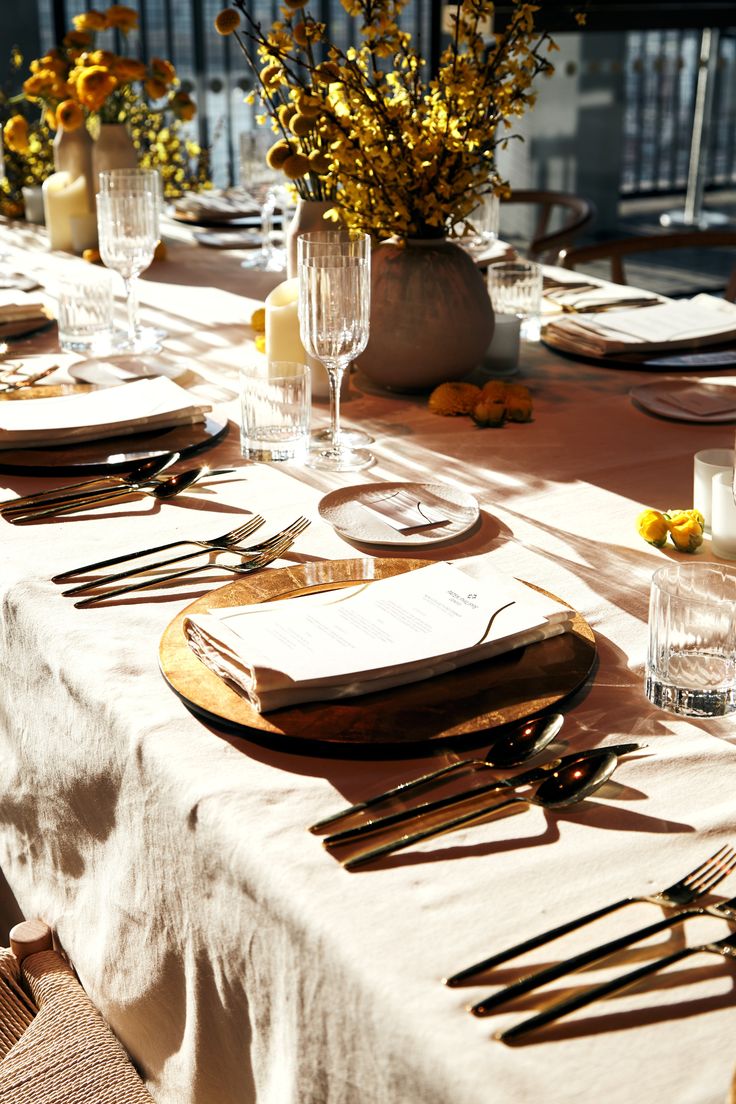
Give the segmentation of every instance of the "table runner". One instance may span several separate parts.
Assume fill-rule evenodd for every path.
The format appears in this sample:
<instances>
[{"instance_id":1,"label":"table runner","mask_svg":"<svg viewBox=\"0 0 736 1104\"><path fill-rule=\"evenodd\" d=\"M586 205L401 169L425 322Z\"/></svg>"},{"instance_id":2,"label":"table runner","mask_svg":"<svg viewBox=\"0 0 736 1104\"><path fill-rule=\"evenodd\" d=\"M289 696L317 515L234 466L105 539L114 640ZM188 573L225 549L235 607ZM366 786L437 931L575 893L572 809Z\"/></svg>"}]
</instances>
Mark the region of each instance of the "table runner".
<instances>
[{"instance_id":1,"label":"table runner","mask_svg":"<svg viewBox=\"0 0 736 1104\"><path fill-rule=\"evenodd\" d=\"M446 990L441 977L522 937L623 895L662 889L735 835L733 720L679 720L650 707L641 692L649 579L664 555L639 541L634 524L641 506L690 506L693 452L732 444L732 427L671 423L649 417L629 403L628 388L654 377L572 364L541 348L524 349L520 377L534 392L535 421L494 431L428 413L424 396L388 396L358 377L344 416L374 433L378 463L364 481L440 478L477 495L483 511L480 528L451 546L421 551L432 558L489 554L494 566L546 588L580 610L598 634L599 664L593 680L570 702L562 735L571 749L632 738L648 742L647 752L622 762L614 783L579 810L547 815L540 808L430 842L357 874L344 872L305 828L336 808L445 760L345 761L289 752L208 729L166 687L157 668L158 639L173 614L200 592L184 580L176 594L91 610L74 610L47 579L53 571L97 558L108 541L116 551L189 535L213 536L238 523L243 509L263 512L275 526L305 512L313 523L291 554L294 559L356 555L316 514L320 495L358 478L254 464L172 504L128 503L93 519L17 529L0 521L3 692L0 707L0 864L26 915L40 914L55 927L89 994L128 1049L158 1104L316 1104L569 1102L587 1100L707 1103L724 1100L736 1060L731 971L719 959L690 960L687 986L668 980L588 1010L527 1047L511 1049L491 1039L492 1030L520 1019L525 1006L481 1022L463 1012L487 987ZM170 327L169 354L191 358L197 387L233 394L248 338L247 319L263 290L229 258L190 245L178 228L166 263L152 268L141 288L146 320ZM639 906L629 914L536 953L542 963L659 915ZM37 489L43 481L0 474L0 498ZM236 431L207 458L241 465ZM28 255L26 268L40 278L61 261L38 250Z\"/></svg>"}]
</instances>

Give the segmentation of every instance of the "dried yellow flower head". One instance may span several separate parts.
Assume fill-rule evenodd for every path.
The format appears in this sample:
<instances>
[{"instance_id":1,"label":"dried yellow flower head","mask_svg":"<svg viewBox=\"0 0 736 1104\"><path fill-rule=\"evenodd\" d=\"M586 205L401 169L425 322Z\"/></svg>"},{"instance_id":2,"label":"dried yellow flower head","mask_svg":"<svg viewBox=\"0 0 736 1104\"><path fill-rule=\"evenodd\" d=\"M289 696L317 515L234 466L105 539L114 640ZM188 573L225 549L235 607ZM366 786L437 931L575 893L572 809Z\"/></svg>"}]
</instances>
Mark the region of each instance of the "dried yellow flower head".
<instances>
[{"instance_id":1,"label":"dried yellow flower head","mask_svg":"<svg viewBox=\"0 0 736 1104\"><path fill-rule=\"evenodd\" d=\"M472 415L473 419L478 426L495 428L503 425L506 419L507 413L504 402L496 402L488 400L481 400L472 411Z\"/></svg>"},{"instance_id":2,"label":"dried yellow flower head","mask_svg":"<svg viewBox=\"0 0 736 1104\"><path fill-rule=\"evenodd\" d=\"M220 35L225 36L232 34L237 29L240 24L240 15L235 9L229 8L219 12L215 18L214 24L216 30Z\"/></svg>"},{"instance_id":3,"label":"dried yellow flower head","mask_svg":"<svg viewBox=\"0 0 736 1104\"><path fill-rule=\"evenodd\" d=\"M266 315L265 308L261 307L256 309L251 316L250 323L251 327L258 333L265 333L265 319Z\"/></svg>"},{"instance_id":4,"label":"dried yellow flower head","mask_svg":"<svg viewBox=\"0 0 736 1104\"><path fill-rule=\"evenodd\" d=\"M481 393L480 388L473 384L458 382L447 382L440 385L432 391L428 401L429 409L434 413L447 416L464 415L470 414L478 401Z\"/></svg>"}]
</instances>

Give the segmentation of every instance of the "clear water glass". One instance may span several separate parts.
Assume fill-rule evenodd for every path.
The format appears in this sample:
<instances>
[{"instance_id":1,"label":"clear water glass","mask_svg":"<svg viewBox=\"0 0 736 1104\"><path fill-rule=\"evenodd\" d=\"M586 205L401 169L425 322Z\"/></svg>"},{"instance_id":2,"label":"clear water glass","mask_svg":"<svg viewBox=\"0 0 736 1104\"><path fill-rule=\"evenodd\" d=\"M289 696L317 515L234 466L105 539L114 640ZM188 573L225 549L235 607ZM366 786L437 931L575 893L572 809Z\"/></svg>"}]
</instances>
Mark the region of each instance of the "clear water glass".
<instances>
[{"instance_id":1,"label":"clear water glass","mask_svg":"<svg viewBox=\"0 0 736 1104\"><path fill-rule=\"evenodd\" d=\"M73 352L95 357L110 353L113 347L113 312L114 308L112 274L105 270L97 270L88 266L72 266L62 272L57 284L59 346L62 351Z\"/></svg>"},{"instance_id":2,"label":"clear water glass","mask_svg":"<svg viewBox=\"0 0 736 1104\"><path fill-rule=\"evenodd\" d=\"M119 352L136 353L153 351L150 342L139 336L137 277L151 264L159 237L159 194L147 188L141 190L101 192L97 195L97 212L100 255L105 266L120 273L124 281L127 304L127 332L124 342L117 347Z\"/></svg>"},{"instance_id":3,"label":"clear water glass","mask_svg":"<svg viewBox=\"0 0 736 1104\"><path fill-rule=\"evenodd\" d=\"M241 452L246 459L261 462L290 461L303 462L308 454L311 400L311 383L309 366L294 362L264 362L243 368L241 375Z\"/></svg>"},{"instance_id":4,"label":"clear water glass","mask_svg":"<svg viewBox=\"0 0 736 1104\"><path fill-rule=\"evenodd\" d=\"M736 569L714 563L669 564L656 571L652 579L649 612L649 644L646 668L645 693L649 700L661 708L676 714L705 717L722 716L736 711Z\"/></svg>"},{"instance_id":5,"label":"clear water glass","mask_svg":"<svg viewBox=\"0 0 736 1104\"><path fill-rule=\"evenodd\" d=\"M330 383L330 441L325 445L314 449L310 455L309 466L332 471L351 471L365 469L375 461L369 450L352 447L342 434L340 419L340 389L344 375L350 364L367 346L370 326L370 240L368 235L338 231L322 231L303 235L298 239L299 303L300 334L305 350L325 366Z\"/></svg>"},{"instance_id":6,"label":"clear water glass","mask_svg":"<svg viewBox=\"0 0 736 1104\"><path fill-rule=\"evenodd\" d=\"M528 261L494 263L488 267L488 287L494 312L501 314L514 314L521 319L521 338L530 341L538 341L540 336L540 323L543 283L542 265Z\"/></svg>"}]
</instances>

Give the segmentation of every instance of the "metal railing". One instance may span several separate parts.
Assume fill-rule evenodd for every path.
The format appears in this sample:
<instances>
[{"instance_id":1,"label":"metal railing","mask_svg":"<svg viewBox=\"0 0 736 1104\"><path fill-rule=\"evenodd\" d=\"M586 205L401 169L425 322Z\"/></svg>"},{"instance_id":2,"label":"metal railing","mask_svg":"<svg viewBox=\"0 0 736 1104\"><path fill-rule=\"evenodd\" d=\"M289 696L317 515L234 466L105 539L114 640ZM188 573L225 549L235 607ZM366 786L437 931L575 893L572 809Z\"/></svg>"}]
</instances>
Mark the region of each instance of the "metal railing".
<instances>
[{"instance_id":1,"label":"metal railing","mask_svg":"<svg viewBox=\"0 0 736 1104\"><path fill-rule=\"evenodd\" d=\"M703 61L701 54L702 32L698 30L667 30L628 33L625 66L624 147L621 181L622 195L640 195L682 191L687 185L698 79ZM736 32L721 32L713 62L712 110L703 143L701 170L705 187L728 187L736 182Z\"/></svg>"}]
</instances>

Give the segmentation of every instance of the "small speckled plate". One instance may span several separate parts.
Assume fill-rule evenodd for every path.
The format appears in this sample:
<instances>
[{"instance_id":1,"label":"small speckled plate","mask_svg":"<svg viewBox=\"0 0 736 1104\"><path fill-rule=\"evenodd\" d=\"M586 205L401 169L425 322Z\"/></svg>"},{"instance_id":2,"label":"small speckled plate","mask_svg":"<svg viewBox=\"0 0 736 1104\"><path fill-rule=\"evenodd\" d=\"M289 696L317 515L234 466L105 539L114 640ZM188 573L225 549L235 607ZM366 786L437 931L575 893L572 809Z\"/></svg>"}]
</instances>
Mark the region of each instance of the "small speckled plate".
<instances>
[{"instance_id":1,"label":"small speckled plate","mask_svg":"<svg viewBox=\"0 0 736 1104\"><path fill-rule=\"evenodd\" d=\"M319 515L331 524L340 535L358 543L407 548L438 544L456 539L470 530L478 521L480 513L478 502L471 494L454 487L440 483L385 482L366 484L339 489L329 493L319 503ZM383 510L398 493L404 502L409 495L416 500L416 525L407 525L400 531L373 510Z\"/></svg>"}]
</instances>

